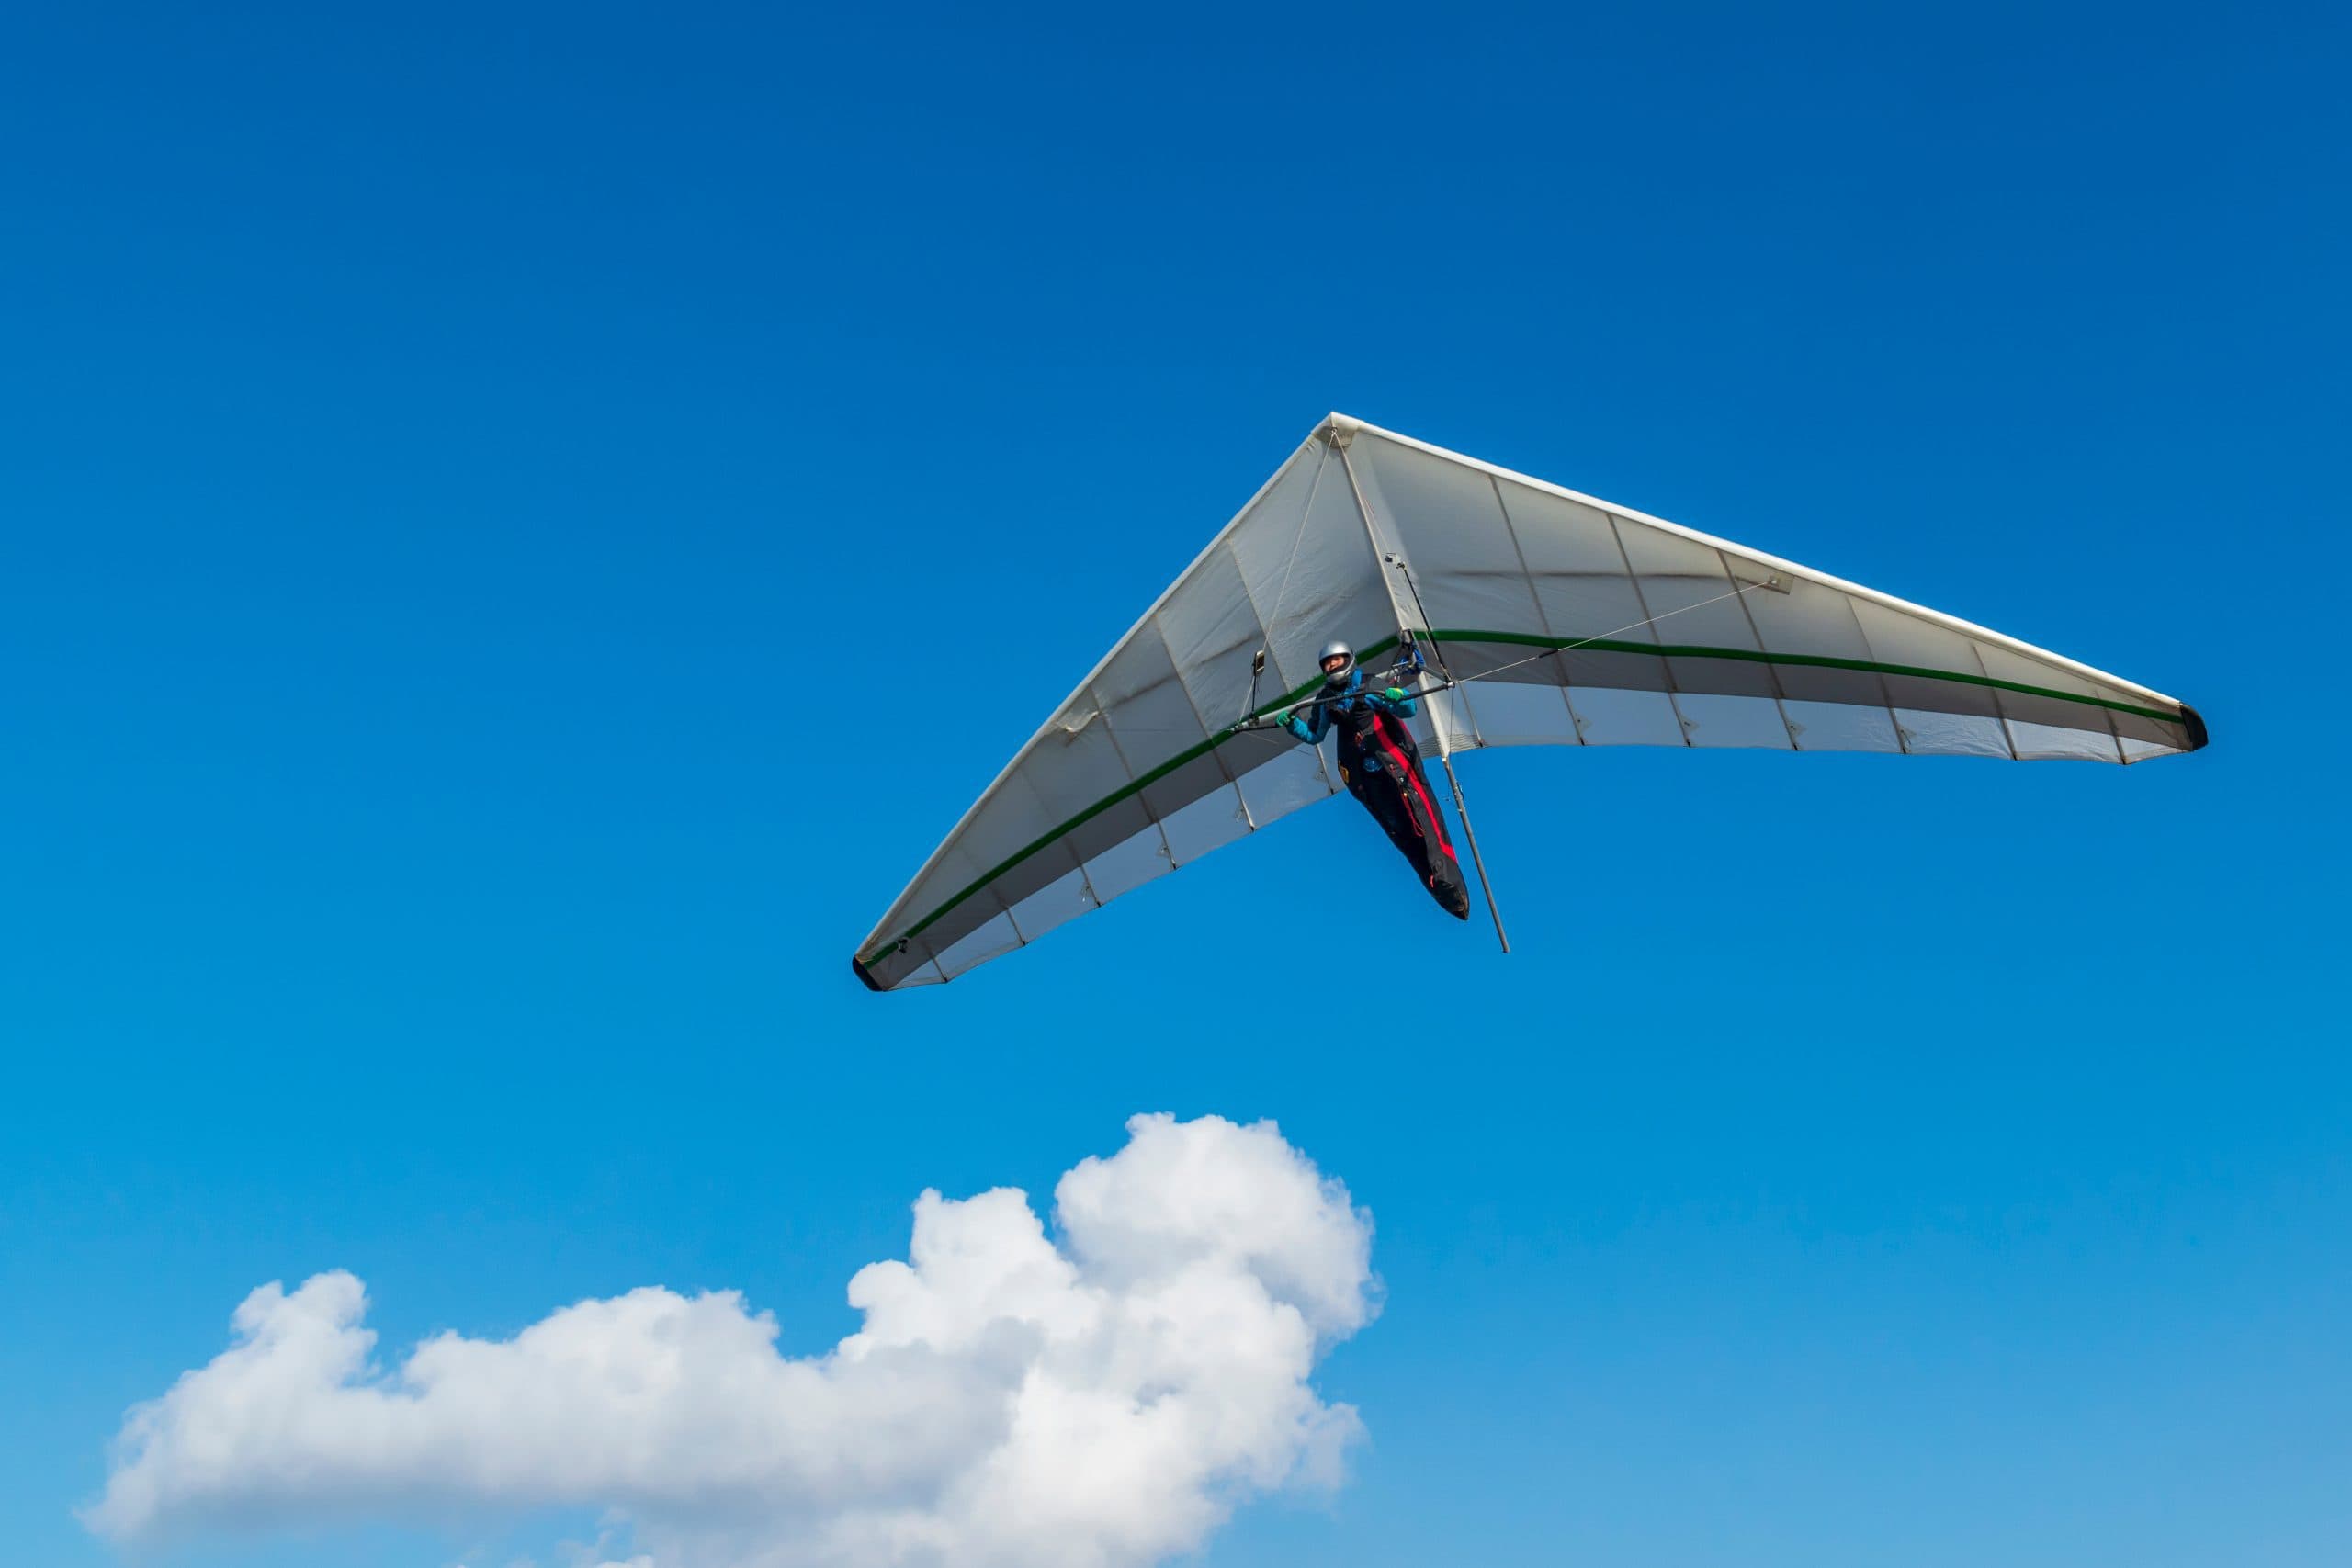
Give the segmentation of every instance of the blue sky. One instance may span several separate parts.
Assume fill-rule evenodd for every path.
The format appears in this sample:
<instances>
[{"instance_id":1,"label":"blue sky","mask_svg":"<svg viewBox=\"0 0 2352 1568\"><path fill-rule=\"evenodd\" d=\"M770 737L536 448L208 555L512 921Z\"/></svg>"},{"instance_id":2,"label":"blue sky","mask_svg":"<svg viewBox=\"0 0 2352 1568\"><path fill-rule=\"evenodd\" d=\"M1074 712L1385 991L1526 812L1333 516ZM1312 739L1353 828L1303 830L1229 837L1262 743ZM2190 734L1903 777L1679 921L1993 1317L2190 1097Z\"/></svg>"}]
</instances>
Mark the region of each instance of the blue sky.
<instances>
[{"instance_id":1,"label":"blue sky","mask_svg":"<svg viewBox=\"0 0 2352 1568\"><path fill-rule=\"evenodd\" d=\"M441 1329L504 1336L565 1303L646 1284L741 1289L807 1354L854 1328L844 1281L904 1250L916 1191L1050 1187L1138 1111L1267 1118L1374 1213L1385 1310L1316 1375L1370 1432L1335 1497L1252 1506L1209 1547L1210 1563L2308 1563L2352 1553L2352 1078L2342 1046L2345 739L2328 710L2342 617L2347 29L2340 9L1972 6L1487 12L1329 8L853 16L627 7L14 11L0 32L0 1521L23 1562L114 1561L78 1524L125 1408L214 1355L249 1289L343 1267L367 1280L388 1354ZM1011 749L1325 412L1334 408L1928 603L2182 696L2209 718L2211 750L2132 770L1755 753L1505 752L1463 765L1518 953L1434 916L1351 813L1308 812L942 991L870 998L847 953ZM581 1533L581 1520L409 1517L321 1535L198 1538L172 1562L437 1564ZM1378 1017L1315 976L1335 951L1361 959Z\"/></svg>"}]
</instances>

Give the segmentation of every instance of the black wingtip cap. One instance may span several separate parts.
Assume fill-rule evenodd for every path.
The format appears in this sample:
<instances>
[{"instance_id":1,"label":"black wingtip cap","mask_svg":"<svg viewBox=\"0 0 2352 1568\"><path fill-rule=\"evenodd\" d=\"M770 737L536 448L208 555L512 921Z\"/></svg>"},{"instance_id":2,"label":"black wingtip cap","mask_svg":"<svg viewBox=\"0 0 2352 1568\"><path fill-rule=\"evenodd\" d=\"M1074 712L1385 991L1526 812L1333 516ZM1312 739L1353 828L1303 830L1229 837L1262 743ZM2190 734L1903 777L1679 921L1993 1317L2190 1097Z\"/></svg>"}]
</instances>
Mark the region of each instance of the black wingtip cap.
<instances>
[{"instance_id":1,"label":"black wingtip cap","mask_svg":"<svg viewBox=\"0 0 2352 1568\"><path fill-rule=\"evenodd\" d=\"M2201 750L2206 747L2209 741L2208 730L2204 720L2196 709L2184 704L2181 707L2182 719L2187 730L2190 750Z\"/></svg>"},{"instance_id":2,"label":"black wingtip cap","mask_svg":"<svg viewBox=\"0 0 2352 1568\"><path fill-rule=\"evenodd\" d=\"M867 989L877 994L883 993L884 988L870 974L860 958L854 955L851 962L853 968L858 978Z\"/></svg>"}]
</instances>

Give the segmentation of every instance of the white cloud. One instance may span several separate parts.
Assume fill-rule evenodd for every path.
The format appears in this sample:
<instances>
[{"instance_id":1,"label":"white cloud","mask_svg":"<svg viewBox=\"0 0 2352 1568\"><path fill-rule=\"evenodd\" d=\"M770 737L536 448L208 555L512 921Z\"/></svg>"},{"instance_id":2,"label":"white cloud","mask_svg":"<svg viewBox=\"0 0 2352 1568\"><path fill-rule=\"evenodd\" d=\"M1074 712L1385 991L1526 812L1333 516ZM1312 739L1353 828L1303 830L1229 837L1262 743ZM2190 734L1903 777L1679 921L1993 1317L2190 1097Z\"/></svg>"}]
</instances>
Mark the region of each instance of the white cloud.
<instances>
[{"instance_id":1,"label":"white cloud","mask_svg":"<svg viewBox=\"0 0 2352 1568\"><path fill-rule=\"evenodd\" d=\"M864 1326L821 1358L779 1356L775 1321L729 1291L688 1297L657 1286L561 1308L506 1341L437 1336L389 1373L375 1366L361 1281L343 1271L254 1291L234 1313L231 1348L126 1417L105 1494L83 1517L101 1535L133 1543L201 1529L410 1515L421 1510L583 1506L615 1510L634 1530L629 1568L854 1568L938 1563L1119 1568L1193 1549L1249 1494L1337 1481L1340 1450L1360 1429L1351 1407L1324 1404L1306 1381L1321 1353L1374 1313L1369 1220L1271 1124L1136 1116L1119 1154L1080 1162L1057 1184L1057 1246L1019 1190L917 1200L910 1258L860 1269L847 1289Z\"/></svg>"}]
</instances>

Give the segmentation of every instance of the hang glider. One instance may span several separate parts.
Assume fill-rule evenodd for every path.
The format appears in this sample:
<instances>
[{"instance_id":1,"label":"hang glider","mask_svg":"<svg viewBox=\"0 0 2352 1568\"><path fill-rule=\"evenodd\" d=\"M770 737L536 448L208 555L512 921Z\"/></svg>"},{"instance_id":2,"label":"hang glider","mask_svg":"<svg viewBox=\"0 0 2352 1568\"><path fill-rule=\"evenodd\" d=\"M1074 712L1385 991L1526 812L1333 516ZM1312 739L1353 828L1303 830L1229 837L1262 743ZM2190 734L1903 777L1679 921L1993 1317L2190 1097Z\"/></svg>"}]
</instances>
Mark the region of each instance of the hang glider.
<instances>
[{"instance_id":1,"label":"hang glider","mask_svg":"<svg viewBox=\"0 0 2352 1568\"><path fill-rule=\"evenodd\" d=\"M1318 647L1345 638L1367 662L1396 649L1405 627L1442 650L1448 684L1423 701L1413 732L1440 756L1484 746L1645 744L2135 762L2203 747L2203 721L2180 701L1983 627L1704 534L1335 414L1324 421L1019 751L892 904L852 960L865 985L881 991L951 979L1193 859L1340 791L1329 757L1261 721L1317 691Z\"/></svg>"}]
</instances>

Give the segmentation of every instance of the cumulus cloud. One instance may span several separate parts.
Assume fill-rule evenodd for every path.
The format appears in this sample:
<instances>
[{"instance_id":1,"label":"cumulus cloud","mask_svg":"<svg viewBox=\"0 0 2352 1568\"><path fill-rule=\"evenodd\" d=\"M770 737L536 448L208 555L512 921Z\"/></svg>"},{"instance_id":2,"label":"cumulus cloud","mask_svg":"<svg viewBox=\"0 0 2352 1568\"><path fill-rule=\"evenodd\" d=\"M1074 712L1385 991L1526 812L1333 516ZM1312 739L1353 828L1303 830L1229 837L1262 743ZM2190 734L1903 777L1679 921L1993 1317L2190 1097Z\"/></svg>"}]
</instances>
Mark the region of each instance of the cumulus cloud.
<instances>
[{"instance_id":1,"label":"cumulus cloud","mask_svg":"<svg viewBox=\"0 0 2352 1568\"><path fill-rule=\"evenodd\" d=\"M1351 1407L1324 1403L1306 1381L1321 1354L1375 1311L1368 1218L1269 1123L1136 1116L1124 1149L1071 1168L1056 1186L1056 1239L1018 1189L917 1200L909 1258L860 1269L847 1288L863 1326L821 1357L779 1355L776 1323L729 1291L688 1296L657 1286L563 1307L507 1340L435 1337L389 1371L377 1365L362 1282L345 1271L255 1290L234 1313L231 1348L126 1418L105 1493L83 1516L93 1530L128 1544L210 1529L408 1516L428 1509L591 1506L624 1520L644 1568L875 1568L950 1563L1120 1568L1193 1549L1247 1495L1337 1480L1340 1451L1360 1430Z\"/></svg>"}]
</instances>

